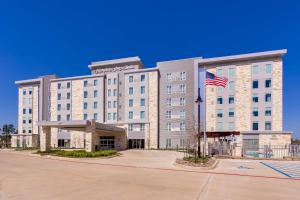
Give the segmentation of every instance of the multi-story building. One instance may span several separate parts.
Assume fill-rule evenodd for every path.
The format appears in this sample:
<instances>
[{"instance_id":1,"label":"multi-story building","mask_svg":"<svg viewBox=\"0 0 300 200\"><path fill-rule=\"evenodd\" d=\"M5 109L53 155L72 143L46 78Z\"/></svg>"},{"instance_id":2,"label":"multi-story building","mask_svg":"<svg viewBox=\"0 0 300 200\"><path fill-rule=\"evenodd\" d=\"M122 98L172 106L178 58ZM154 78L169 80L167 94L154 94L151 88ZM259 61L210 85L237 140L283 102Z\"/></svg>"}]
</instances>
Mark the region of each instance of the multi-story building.
<instances>
[{"instance_id":1,"label":"multi-story building","mask_svg":"<svg viewBox=\"0 0 300 200\"><path fill-rule=\"evenodd\" d=\"M19 86L19 134L13 137L13 146L36 146L41 145L42 150L49 147L82 148L89 150L105 148L181 148L192 142L193 138L197 130L199 115L201 119L201 127L205 127L207 133L216 136L223 136L234 133L238 133L234 140L239 146L251 144L264 145L264 144L283 145L290 144L291 132L282 131L282 56L286 54L286 50L272 51L204 59L200 57L162 62L158 62L156 67L145 69L139 57L134 57L97 62L92 62L89 66L92 75L63 78L59 78L53 75L30 80L16 82ZM228 79L227 87L205 86L205 75L206 71ZM199 87L203 102L199 111L195 101L198 96Z\"/></svg>"}]
</instances>

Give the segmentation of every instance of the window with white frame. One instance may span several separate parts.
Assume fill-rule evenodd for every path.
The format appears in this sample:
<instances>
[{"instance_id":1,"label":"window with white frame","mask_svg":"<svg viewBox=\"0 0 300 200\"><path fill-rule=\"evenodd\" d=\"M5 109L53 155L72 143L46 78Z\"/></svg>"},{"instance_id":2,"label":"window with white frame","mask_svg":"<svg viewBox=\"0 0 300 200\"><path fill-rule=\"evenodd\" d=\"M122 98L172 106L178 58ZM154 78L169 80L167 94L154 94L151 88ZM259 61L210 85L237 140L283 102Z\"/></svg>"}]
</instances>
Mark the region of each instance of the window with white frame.
<instances>
[{"instance_id":1,"label":"window with white frame","mask_svg":"<svg viewBox=\"0 0 300 200\"><path fill-rule=\"evenodd\" d=\"M111 79L108 79L108 85L111 85Z\"/></svg>"},{"instance_id":2,"label":"window with white frame","mask_svg":"<svg viewBox=\"0 0 300 200\"><path fill-rule=\"evenodd\" d=\"M86 91L84 91L84 98L88 98L88 92Z\"/></svg>"},{"instance_id":3,"label":"window with white frame","mask_svg":"<svg viewBox=\"0 0 300 200\"><path fill-rule=\"evenodd\" d=\"M69 82L67 82L67 88L70 88L71 87L71 83Z\"/></svg>"},{"instance_id":4,"label":"window with white frame","mask_svg":"<svg viewBox=\"0 0 300 200\"><path fill-rule=\"evenodd\" d=\"M113 96L117 96L117 89L114 89L113 92Z\"/></svg>"},{"instance_id":5,"label":"window with white frame","mask_svg":"<svg viewBox=\"0 0 300 200\"><path fill-rule=\"evenodd\" d=\"M108 89L108 95L110 98L111 94L111 89Z\"/></svg>"},{"instance_id":6,"label":"window with white frame","mask_svg":"<svg viewBox=\"0 0 300 200\"><path fill-rule=\"evenodd\" d=\"M171 118L171 112L172 111L168 110L166 112L166 118L169 119Z\"/></svg>"},{"instance_id":7,"label":"window with white frame","mask_svg":"<svg viewBox=\"0 0 300 200\"><path fill-rule=\"evenodd\" d=\"M180 118L183 119L185 118L185 110L180 110Z\"/></svg>"},{"instance_id":8,"label":"window with white frame","mask_svg":"<svg viewBox=\"0 0 300 200\"><path fill-rule=\"evenodd\" d=\"M98 104L98 103L99 102L95 101L93 106L95 110L96 108L97 110Z\"/></svg>"},{"instance_id":9,"label":"window with white frame","mask_svg":"<svg viewBox=\"0 0 300 200\"><path fill-rule=\"evenodd\" d=\"M257 65L253 65L252 68L252 75L257 75L259 72L259 66Z\"/></svg>"},{"instance_id":10,"label":"window with white frame","mask_svg":"<svg viewBox=\"0 0 300 200\"><path fill-rule=\"evenodd\" d=\"M145 106L145 99L143 98L141 99L140 100L140 106Z\"/></svg>"},{"instance_id":11,"label":"window with white frame","mask_svg":"<svg viewBox=\"0 0 300 200\"><path fill-rule=\"evenodd\" d=\"M144 82L145 80L145 74L142 74L141 77L141 82Z\"/></svg>"},{"instance_id":12,"label":"window with white frame","mask_svg":"<svg viewBox=\"0 0 300 200\"><path fill-rule=\"evenodd\" d=\"M88 81L86 79L84 82L84 87L87 87L88 85Z\"/></svg>"},{"instance_id":13,"label":"window with white frame","mask_svg":"<svg viewBox=\"0 0 300 200\"><path fill-rule=\"evenodd\" d=\"M133 112L131 111L129 111L128 116L129 119L133 119Z\"/></svg>"},{"instance_id":14,"label":"window with white frame","mask_svg":"<svg viewBox=\"0 0 300 200\"><path fill-rule=\"evenodd\" d=\"M185 106L185 98L184 97L180 97L180 106Z\"/></svg>"},{"instance_id":15,"label":"window with white frame","mask_svg":"<svg viewBox=\"0 0 300 200\"><path fill-rule=\"evenodd\" d=\"M133 124L128 124L128 131L132 132L133 130Z\"/></svg>"},{"instance_id":16,"label":"window with white frame","mask_svg":"<svg viewBox=\"0 0 300 200\"><path fill-rule=\"evenodd\" d=\"M172 90L171 92L172 88L171 85L167 85L167 94L171 94Z\"/></svg>"},{"instance_id":17,"label":"window with white frame","mask_svg":"<svg viewBox=\"0 0 300 200\"><path fill-rule=\"evenodd\" d=\"M129 99L128 101L128 105L129 107L133 107L133 99Z\"/></svg>"},{"instance_id":18,"label":"window with white frame","mask_svg":"<svg viewBox=\"0 0 300 200\"><path fill-rule=\"evenodd\" d=\"M235 115L235 109L233 108L229 108L228 116L230 117L234 117Z\"/></svg>"},{"instance_id":19,"label":"window with white frame","mask_svg":"<svg viewBox=\"0 0 300 200\"><path fill-rule=\"evenodd\" d=\"M167 131L171 131L171 129L172 127L170 122L168 122L167 124L166 122L166 127Z\"/></svg>"},{"instance_id":20,"label":"window with white frame","mask_svg":"<svg viewBox=\"0 0 300 200\"><path fill-rule=\"evenodd\" d=\"M129 87L129 92L128 90L130 96L131 95L133 94L133 87Z\"/></svg>"},{"instance_id":21,"label":"window with white frame","mask_svg":"<svg viewBox=\"0 0 300 200\"><path fill-rule=\"evenodd\" d=\"M86 102L84 102L83 106L85 110L88 108L88 103Z\"/></svg>"},{"instance_id":22,"label":"window with white frame","mask_svg":"<svg viewBox=\"0 0 300 200\"><path fill-rule=\"evenodd\" d=\"M108 101L108 108L111 108L111 101Z\"/></svg>"},{"instance_id":23,"label":"window with white frame","mask_svg":"<svg viewBox=\"0 0 300 200\"><path fill-rule=\"evenodd\" d=\"M265 110L265 116L271 116L272 115L272 111L271 107L266 107Z\"/></svg>"},{"instance_id":24,"label":"window with white frame","mask_svg":"<svg viewBox=\"0 0 300 200\"><path fill-rule=\"evenodd\" d=\"M171 98L167 98L166 100L167 104L167 106L171 106Z\"/></svg>"},{"instance_id":25,"label":"window with white frame","mask_svg":"<svg viewBox=\"0 0 300 200\"><path fill-rule=\"evenodd\" d=\"M228 87L229 91L234 91L235 87L234 81L229 81L228 83Z\"/></svg>"},{"instance_id":26,"label":"window with white frame","mask_svg":"<svg viewBox=\"0 0 300 200\"><path fill-rule=\"evenodd\" d=\"M185 123L184 122L180 122L180 131L185 131Z\"/></svg>"},{"instance_id":27,"label":"window with white frame","mask_svg":"<svg viewBox=\"0 0 300 200\"><path fill-rule=\"evenodd\" d=\"M94 81L94 86L97 86L98 84L98 80L96 78Z\"/></svg>"},{"instance_id":28,"label":"window with white frame","mask_svg":"<svg viewBox=\"0 0 300 200\"><path fill-rule=\"evenodd\" d=\"M145 86L141 86L141 88L140 89L142 90L140 90L141 94L145 94Z\"/></svg>"},{"instance_id":29,"label":"window with white frame","mask_svg":"<svg viewBox=\"0 0 300 200\"><path fill-rule=\"evenodd\" d=\"M131 84L133 81L133 76L129 76L128 79Z\"/></svg>"},{"instance_id":30,"label":"window with white frame","mask_svg":"<svg viewBox=\"0 0 300 200\"><path fill-rule=\"evenodd\" d=\"M96 90L94 90L94 97L98 97L98 91Z\"/></svg>"},{"instance_id":31,"label":"window with white frame","mask_svg":"<svg viewBox=\"0 0 300 200\"><path fill-rule=\"evenodd\" d=\"M232 78L236 76L236 73L235 68L229 68L228 71L228 77L231 77Z\"/></svg>"},{"instance_id":32,"label":"window with white frame","mask_svg":"<svg viewBox=\"0 0 300 200\"><path fill-rule=\"evenodd\" d=\"M117 108L117 101L113 101L113 108Z\"/></svg>"},{"instance_id":33,"label":"window with white frame","mask_svg":"<svg viewBox=\"0 0 300 200\"><path fill-rule=\"evenodd\" d=\"M145 124L141 123L140 126L140 131L145 131Z\"/></svg>"},{"instance_id":34,"label":"window with white frame","mask_svg":"<svg viewBox=\"0 0 300 200\"><path fill-rule=\"evenodd\" d=\"M116 120L117 118L117 113L115 111L113 114L113 120Z\"/></svg>"},{"instance_id":35,"label":"window with white frame","mask_svg":"<svg viewBox=\"0 0 300 200\"><path fill-rule=\"evenodd\" d=\"M88 114L85 113L83 118L85 119L83 120L87 120L88 118Z\"/></svg>"},{"instance_id":36,"label":"window with white frame","mask_svg":"<svg viewBox=\"0 0 300 200\"><path fill-rule=\"evenodd\" d=\"M111 113L108 113L108 120L111 120Z\"/></svg>"},{"instance_id":37,"label":"window with white frame","mask_svg":"<svg viewBox=\"0 0 300 200\"><path fill-rule=\"evenodd\" d=\"M217 76L222 77L223 77L223 70L221 69L217 69Z\"/></svg>"},{"instance_id":38,"label":"window with white frame","mask_svg":"<svg viewBox=\"0 0 300 200\"><path fill-rule=\"evenodd\" d=\"M272 73L272 64L266 64L265 67L265 72L268 74Z\"/></svg>"},{"instance_id":39,"label":"window with white frame","mask_svg":"<svg viewBox=\"0 0 300 200\"><path fill-rule=\"evenodd\" d=\"M140 119L144 119L145 117L145 111L140 111Z\"/></svg>"},{"instance_id":40,"label":"window with white frame","mask_svg":"<svg viewBox=\"0 0 300 200\"><path fill-rule=\"evenodd\" d=\"M186 72L180 72L180 79L181 81L186 80Z\"/></svg>"},{"instance_id":41,"label":"window with white frame","mask_svg":"<svg viewBox=\"0 0 300 200\"><path fill-rule=\"evenodd\" d=\"M181 93L185 93L186 91L186 85L185 84L181 84L180 87L180 91Z\"/></svg>"},{"instance_id":42,"label":"window with white frame","mask_svg":"<svg viewBox=\"0 0 300 200\"><path fill-rule=\"evenodd\" d=\"M167 81L171 81L172 77L171 78L171 73L167 73L166 76Z\"/></svg>"},{"instance_id":43,"label":"window with white frame","mask_svg":"<svg viewBox=\"0 0 300 200\"><path fill-rule=\"evenodd\" d=\"M265 130L271 130L272 128L271 123L272 122L268 121L266 122L265 123Z\"/></svg>"}]
</instances>

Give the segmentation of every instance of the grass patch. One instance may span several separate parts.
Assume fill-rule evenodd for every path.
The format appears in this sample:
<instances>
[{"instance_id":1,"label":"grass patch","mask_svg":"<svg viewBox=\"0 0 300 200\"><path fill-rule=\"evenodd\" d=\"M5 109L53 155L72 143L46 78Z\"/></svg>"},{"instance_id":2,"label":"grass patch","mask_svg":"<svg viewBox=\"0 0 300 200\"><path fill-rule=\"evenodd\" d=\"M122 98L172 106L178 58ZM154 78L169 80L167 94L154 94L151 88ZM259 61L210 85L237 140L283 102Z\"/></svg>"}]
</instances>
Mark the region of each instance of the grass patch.
<instances>
[{"instance_id":1,"label":"grass patch","mask_svg":"<svg viewBox=\"0 0 300 200\"><path fill-rule=\"evenodd\" d=\"M69 151L57 149L55 150L43 151L37 151L37 154L44 155L51 155L65 157L70 157L83 158L100 157L105 157L117 155L117 151L113 150L103 150L92 152L87 152L83 150L75 150Z\"/></svg>"},{"instance_id":2,"label":"grass patch","mask_svg":"<svg viewBox=\"0 0 300 200\"><path fill-rule=\"evenodd\" d=\"M35 147L18 147L13 149L16 151L20 151L29 150L36 150L39 148Z\"/></svg>"},{"instance_id":3,"label":"grass patch","mask_svg":"<svg viewBox=\"0 0 300 200\"><path fill-rule=\"evenodd\" d=\"M197 157L193 156L187 156L189 157L184 157L183 160L186 161L194 163L204 163L204 164L208 162L210 158L209 156L200 157L200 158L196 156Z\"/></svg>"}]
</instances>

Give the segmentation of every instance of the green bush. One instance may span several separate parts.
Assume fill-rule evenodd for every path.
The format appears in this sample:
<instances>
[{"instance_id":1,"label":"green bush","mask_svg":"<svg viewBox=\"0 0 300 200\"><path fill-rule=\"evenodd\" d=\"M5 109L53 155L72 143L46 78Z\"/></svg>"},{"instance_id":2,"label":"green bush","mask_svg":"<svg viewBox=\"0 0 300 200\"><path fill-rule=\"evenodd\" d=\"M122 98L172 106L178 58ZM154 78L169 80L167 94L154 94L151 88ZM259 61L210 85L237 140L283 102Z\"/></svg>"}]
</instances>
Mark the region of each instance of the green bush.
<instances>
[{"instance_id":1,"label":"green bush","mask_svg":"<svg viewBox=\"0 0 300 200\"><path fill-rule=\"evenodd\" d=\"M69 151L57 149L56 150L52 150L44 152L40 151L37 151L38 154L43 155L50 155L66 157L76 157L80 158L95 157L105 157L115 155L117 154L117 151L113 150L102 150L94 152L87 152L83 150L75 150Z\"/></svg>"},{"instance_id":2,"label":"green bush","mask_svg":"<svg viewBox=\"0 0 300 200\"><path fill-rule=\"evenodd\" d=\"M200 158L196 156L197 157L193 156L187 156L189 157L184 157L183 160L195 163L207 163L209 161L210 157L208 156L200 157Z\"/></svg>"},{"instance_id":3,"label":"green bush","mask_svg":"<svg viewBox=\"0 0 300 200\"><path fill-rule=\"evenodd\" d=\"M36 147L19 147L15 148L15 151L19 151L28 150L35 150L38 148Z\"/></svg>"}]
</instances>

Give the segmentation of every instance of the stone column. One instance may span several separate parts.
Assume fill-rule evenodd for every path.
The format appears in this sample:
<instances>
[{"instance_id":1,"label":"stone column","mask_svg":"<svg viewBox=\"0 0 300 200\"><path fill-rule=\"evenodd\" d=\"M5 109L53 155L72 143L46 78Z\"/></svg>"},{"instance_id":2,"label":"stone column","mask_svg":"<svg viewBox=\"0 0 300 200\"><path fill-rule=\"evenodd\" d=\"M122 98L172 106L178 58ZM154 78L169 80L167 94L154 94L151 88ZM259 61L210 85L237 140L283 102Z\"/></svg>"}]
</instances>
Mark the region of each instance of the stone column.
<instances>
[{"instance_id":1,"label":"stone column","mask_svg":"<svg viewBox=\"0 0 300 200\"><path fill-rule=\"evenodd\" d=\"M96 125L94 120L91 120L86 128L86 132L85 136L86 142L85 150L88 152L92 152L95 151L95 143L94 145L95 141L94 140L96 132Z\"/></svg>"},{"instance_id":2,"label":"stone column","mask_svg":"<svg viewBox=\"0 0 300 200\"><path fill-rule=\"evenodd\" d=\"M40 151L46 151L50 150L51 144L50 146L51 142L51 128L49 127L42 127L42 130L40 134Z\"/></svg>"}]
</instances>

